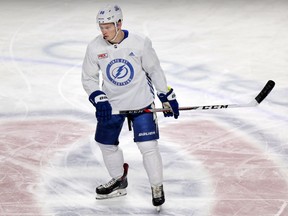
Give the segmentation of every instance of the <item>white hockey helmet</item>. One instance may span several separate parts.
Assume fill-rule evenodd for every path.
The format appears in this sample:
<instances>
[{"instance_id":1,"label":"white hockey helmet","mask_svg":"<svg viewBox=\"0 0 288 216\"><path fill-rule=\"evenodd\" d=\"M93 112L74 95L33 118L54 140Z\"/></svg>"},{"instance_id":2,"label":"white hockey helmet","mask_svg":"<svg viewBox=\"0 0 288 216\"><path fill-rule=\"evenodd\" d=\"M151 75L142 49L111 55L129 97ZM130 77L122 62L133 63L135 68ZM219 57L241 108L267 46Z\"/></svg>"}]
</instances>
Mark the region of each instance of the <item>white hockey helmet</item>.
<instances>
[{"instance_id":1,"label":"white hockey helmet","mask_svg":"<svg viewBox=\"0 0 288 216\"><path fill-rule=\"evenodd\" d=\"M108 5L103 8L99 10L96 20L98 24L111 23L117 24L119 20L121 21L123 20L123 16L121 8L117 5Z\"/></svg>"}]
</instances>

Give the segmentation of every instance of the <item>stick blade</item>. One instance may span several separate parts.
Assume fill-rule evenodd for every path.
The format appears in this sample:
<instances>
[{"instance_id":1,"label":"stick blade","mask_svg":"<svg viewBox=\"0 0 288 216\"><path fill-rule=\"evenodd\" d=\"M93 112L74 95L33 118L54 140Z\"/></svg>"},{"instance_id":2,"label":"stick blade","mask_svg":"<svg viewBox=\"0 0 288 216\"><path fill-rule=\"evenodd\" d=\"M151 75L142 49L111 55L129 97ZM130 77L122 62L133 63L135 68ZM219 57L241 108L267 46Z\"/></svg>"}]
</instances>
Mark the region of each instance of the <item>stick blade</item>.
<instances>
[{"instance_id":1,"label":"stick blade","mask_svg":"<svg viewBox=\"0 0 288 216\"><path fill-rule=\"evenodd\" d=\"M267 97L267 95L271 92L275 85L275 82L273 80L269 80L261 91L255 98L255 99L259 105L266 97Z\"/></svg>"}]
</instances>

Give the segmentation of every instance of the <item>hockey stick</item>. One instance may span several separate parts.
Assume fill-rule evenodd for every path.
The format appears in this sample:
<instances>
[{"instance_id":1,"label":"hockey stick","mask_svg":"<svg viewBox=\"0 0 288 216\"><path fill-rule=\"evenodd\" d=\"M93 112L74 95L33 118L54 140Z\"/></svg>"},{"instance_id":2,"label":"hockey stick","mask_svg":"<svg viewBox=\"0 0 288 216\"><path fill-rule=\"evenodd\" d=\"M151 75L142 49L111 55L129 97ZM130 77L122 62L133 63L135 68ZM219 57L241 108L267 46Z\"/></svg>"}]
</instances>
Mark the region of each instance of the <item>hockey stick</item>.
<instances>
[{"instance_id":1,"label":"hockey stick","mask_svg":"<svg viewBox=\"0 0 288 216\"><path fill-rule=\"evenodd\" d=\"M183 107L179 107L179 110L213 110L222 109L233 108L248 107L252 107L256 106L262 102L267 96L275 86L275 82L273 80L269 80L261 91L250 103L244 104L230 104L210 105L199 106ZM155 108L151 109L147 109L129 110L122 110L114 114L128 114L143 113L160 112L171 111L170 109L160 108Z\"/></svg>"}]
</instances>

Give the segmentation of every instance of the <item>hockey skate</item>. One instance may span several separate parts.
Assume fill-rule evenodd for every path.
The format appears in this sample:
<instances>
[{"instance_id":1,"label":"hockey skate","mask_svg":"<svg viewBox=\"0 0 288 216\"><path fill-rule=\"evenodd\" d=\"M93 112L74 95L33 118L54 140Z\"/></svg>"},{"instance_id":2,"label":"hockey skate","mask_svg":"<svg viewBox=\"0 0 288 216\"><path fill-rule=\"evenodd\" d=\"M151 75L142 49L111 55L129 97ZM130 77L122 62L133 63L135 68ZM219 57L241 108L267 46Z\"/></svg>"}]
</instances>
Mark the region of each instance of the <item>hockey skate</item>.
<instances>
[{"instance_id":1,"label":"hockey skate","mask_svg":"<svg viewBox=\"0 0 288 216\"><path fill-rule=\"evenodd\" d=\"M96 188L96 192L97 194L96 199L100 200L104 199L108 199L116 197L123 196L127 194L126 188L128 185L127 177L128 169L129 165L126 163L123 164L124 171L123 176L117 179L113 178L107 183L99 186Z\"/></svg>"},{"instance_id":2,"label":"hockey skate","mask_svg":"<svg viewBox=\"0 0 288 216\"><path fill-rule=\"evenodd\" d=\"M155 207L156 205L156 209L159 213L161 209L161 205L165 202L165 197L163 187L163 185L159 185L161 186L153 186L151 187L152 191L152 202Z\"/></svg>"}]
</instances>

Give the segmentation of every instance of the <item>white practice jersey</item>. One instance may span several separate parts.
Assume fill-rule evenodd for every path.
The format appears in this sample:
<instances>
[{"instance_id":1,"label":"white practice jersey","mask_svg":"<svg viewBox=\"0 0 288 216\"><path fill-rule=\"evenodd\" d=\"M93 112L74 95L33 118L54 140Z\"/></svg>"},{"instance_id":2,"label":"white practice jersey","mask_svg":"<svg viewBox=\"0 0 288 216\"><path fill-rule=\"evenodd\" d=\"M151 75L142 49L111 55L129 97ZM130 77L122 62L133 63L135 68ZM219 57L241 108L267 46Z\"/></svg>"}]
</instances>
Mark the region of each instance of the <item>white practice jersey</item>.
<instances>
[{"instance_id":1,"label":"white practice jersey","mask_svg":"<svg viewBox=\"0 0 288 216\"><path fill-rule=\"evenodd\" d=\"M82 68L82 83L84 88L88 95L97 90L102 90L107 96L111 105L113 110L141 109L151 104L155 98L153 85L155 87L158 93L167 93L167 82L159 61L151 42L149 38L138 34L134 34L124 30L125 38L121 43L113 45L109 43L100 35L88 44ZM99 82L99 74L101 70L103 80L102 89L100 89Z\"/></svg>"}]
</instances>

